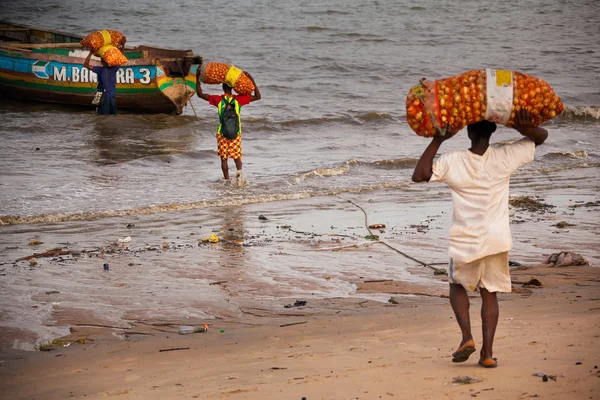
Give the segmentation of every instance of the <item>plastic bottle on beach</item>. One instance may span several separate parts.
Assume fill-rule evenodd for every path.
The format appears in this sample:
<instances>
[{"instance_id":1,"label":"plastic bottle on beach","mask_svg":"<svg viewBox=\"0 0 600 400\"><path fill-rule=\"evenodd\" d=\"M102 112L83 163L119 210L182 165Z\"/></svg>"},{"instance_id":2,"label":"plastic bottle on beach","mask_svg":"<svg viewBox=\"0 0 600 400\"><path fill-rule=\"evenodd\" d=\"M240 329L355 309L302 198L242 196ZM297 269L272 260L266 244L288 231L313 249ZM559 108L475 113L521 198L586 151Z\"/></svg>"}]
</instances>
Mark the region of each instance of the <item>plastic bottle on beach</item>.
<instances>
[{"instance_id":1,"label":"plastic bottle on beach","mask_svg":"<svg viewBox=\"0 0 600 400\"><path fill-rule=\"evenodd\" d=\"M207 332L208 329L206 325L204 326L180 326L179 329L179 334L188 334L200 332Z\"/></svg>"}]
</instances>

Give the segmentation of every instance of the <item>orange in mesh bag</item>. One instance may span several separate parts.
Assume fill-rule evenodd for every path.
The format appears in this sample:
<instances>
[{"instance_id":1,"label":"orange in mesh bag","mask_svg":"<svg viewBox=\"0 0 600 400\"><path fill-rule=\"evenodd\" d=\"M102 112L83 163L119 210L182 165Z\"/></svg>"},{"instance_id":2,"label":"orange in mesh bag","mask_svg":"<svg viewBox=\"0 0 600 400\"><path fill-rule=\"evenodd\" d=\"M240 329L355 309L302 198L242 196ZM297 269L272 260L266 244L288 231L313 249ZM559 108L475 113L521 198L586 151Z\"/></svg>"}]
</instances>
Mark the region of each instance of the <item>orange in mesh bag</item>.
<instances>
[{"instance_id":1,"label":"orange in mesh bag","mask_svg":"<svg viewBox=\"0 0 600 400\"><path fill-rule=\"evenodd\" d=\"M457 131L470 124L483 120L487 120L509 126L514 126L515 112L525 107L532 115L534 125L538 125L560 114L565 107L548 83L543 80L515 71L486 69L469 71L460 75L431 82L423 79L409 91L406 102L407 123L418 135L427 137L434 136L438 128L443 127L448 121L453 131Z\"/></svg>"},{"instance_id":2,"label":"orange in mesh bag","mask_svg":"<svg viewBox=\"0 0 600 400\"><path fill-rule=\"evenodd\" d=\"M212 84L217 84L226 83L234 89L239 95L250 95L255 88L254 84L252 82L243 71L233 65L215 62L208 62L201 65L200 76L201 83Z\"/></svg>"},{"instance_id":3,"label":"orange in mesh bag","mask_svg":"<svg viewBox=\"0 0 600 400\"><path fill-rule=\"evenodd\" d=\"M100 57L110 66L120 66L126 64L128 60L122 53L121 51L114 46L110 45L106 45L97 50Z\"/></svg>"},{"instance_id":4,"label":"orange in mesh bag","mask_svg":"<svg viewBox=\"0 0 600 400\"><path fill-rule=\"evenodd\" d=\"M93 52L97 52L100 48L107 45L120 46L125 44L126 38L121 32L113 30L104 30L100 31L89 33L84 39L81 40L81 45L92 50Z\"/></svg>"}]
</instances>

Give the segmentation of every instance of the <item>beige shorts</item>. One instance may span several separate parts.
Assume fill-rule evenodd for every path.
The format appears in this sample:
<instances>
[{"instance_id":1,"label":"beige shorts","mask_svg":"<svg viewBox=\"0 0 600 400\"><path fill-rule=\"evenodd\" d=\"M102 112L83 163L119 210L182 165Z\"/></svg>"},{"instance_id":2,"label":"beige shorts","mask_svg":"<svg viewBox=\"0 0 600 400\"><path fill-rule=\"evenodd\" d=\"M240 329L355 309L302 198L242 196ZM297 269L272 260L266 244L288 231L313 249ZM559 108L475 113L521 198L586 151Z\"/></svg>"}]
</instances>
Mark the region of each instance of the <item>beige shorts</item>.
<instances>
[{"instance_id":1,"label":"beige shorts","mask_svg":"<svg viewBox=\"0 0 600 400\"><path fill-rule=\"evenodd\" d=\"M474 291L478 288L484 288L491 292L511 292L512 289L508 261L509 261L508 252L504 252L484 257L468 263L458 263L451 259L449 265L449 273L450 283L456 283L460 284L468 291Z\"/></svg>"}]
</instances>

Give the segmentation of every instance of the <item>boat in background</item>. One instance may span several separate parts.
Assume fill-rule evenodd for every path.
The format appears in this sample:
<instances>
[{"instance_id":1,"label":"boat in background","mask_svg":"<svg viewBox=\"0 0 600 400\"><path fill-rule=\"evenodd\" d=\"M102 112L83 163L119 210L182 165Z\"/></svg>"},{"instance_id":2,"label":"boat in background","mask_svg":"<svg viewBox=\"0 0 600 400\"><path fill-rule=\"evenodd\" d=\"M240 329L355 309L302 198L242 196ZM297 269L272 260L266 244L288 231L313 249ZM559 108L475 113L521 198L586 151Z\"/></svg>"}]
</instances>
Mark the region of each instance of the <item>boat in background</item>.
<instances>
[{"instance_id":1,"label":"boat in background","mask_svg":"<svg viewBox=\"0 0 600 400\"><path fill-rule=\"evenodd\" d=\"M80 45L82 36L0 21L0 95L28 101L38 101L93 108L92 102L97 86L97 75L82 66L89 51ZM117 97L118 107L132 112L145 113L170 113L181 114L185 106L196 91L195 72L202 63L202 58L189 50L168 49L142 45L134 47L125 47L124 52L129 61L126 65L122 66L117 73ZM92 65L100 65L100 59L92 56Z\"/></svg>"}]
</instances>

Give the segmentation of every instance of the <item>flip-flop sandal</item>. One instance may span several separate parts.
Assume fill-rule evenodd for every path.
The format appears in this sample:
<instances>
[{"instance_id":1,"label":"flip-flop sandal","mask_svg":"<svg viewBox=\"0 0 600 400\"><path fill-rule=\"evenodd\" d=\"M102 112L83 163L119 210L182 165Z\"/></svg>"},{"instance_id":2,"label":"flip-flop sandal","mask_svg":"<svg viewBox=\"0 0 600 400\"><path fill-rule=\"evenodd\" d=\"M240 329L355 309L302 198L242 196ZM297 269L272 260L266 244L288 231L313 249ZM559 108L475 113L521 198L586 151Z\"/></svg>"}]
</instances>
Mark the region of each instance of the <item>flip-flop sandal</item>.
<instances>
[{"instance_id":1,"label":"flip-flop sandal","mask_svg":"<svg viewBox=\"0 0 600 400\"><path fill-rule=\"evenodd\" d=\"M472 340L470 341L469 341L459 348L456 352L451 355L453 355L452 362L458 363L467 361L471 354L472 354L476 351L474 342Z\"/></svg>"},{"instance_id":2,"label":"flip-flop sandal","mask_svg":"<svg viewBox=\"0 0 600 400\"><path fill-rule=\"evenodd\" d=\"M473 340L472 339L468 341L461 346L459 348L456 352L452 353L452 357L456 357L460 351L467 347L471 347L475 348L475 344Z\"/></svg>"},{"instance_id":3,"label":"flip-flop sandal","mask_svg":"<svg viewBox=\"0 0 600 400\"><path fill-rule=\"evenodd\" d=\"M487 358L483 360L480 360L478 364L485 368L494 368L498 366L498 363L497 358Z\"/></svg>"}]
</instances>

